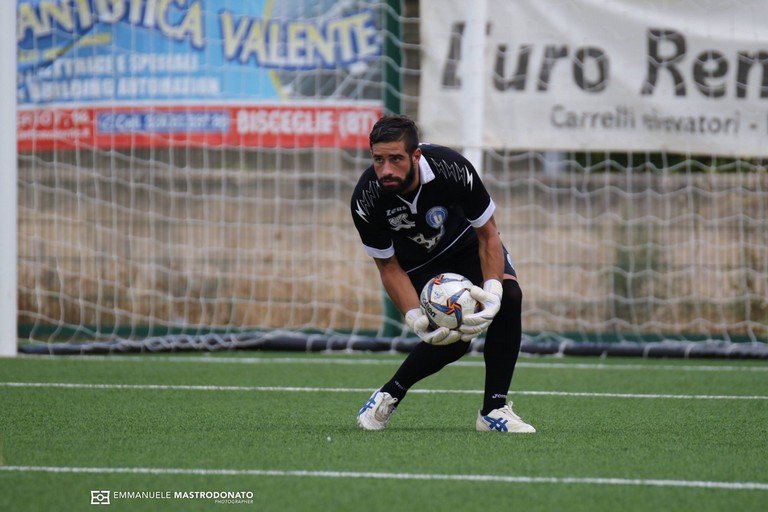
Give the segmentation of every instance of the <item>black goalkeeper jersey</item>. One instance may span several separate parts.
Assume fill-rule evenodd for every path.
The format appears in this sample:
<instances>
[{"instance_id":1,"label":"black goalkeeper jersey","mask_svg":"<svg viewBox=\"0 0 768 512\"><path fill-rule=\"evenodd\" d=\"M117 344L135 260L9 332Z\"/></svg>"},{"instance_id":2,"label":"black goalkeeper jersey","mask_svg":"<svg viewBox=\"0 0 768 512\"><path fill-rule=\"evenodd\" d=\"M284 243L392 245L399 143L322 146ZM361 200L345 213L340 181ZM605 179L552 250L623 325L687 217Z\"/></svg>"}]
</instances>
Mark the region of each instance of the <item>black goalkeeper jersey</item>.
<instances>
[{"instance_id":1,"label":"black goalkeeper jersey","mask_svg":"<svg viewBox=\"0 0 768 512\"><path fill-rule=\"evenodd\" d=\"M383 194L372 165L363 172L354 191L351 202L351 213L365 250L368 255L375 258L386 258L396 255L405 272L415 271L435 260L449 257L453 254L460 254L470 247L477 248L478 242L473 227L481 227L492 217L495 205L471 163L459 153L447 147L429 144L420 144L422 155L419 162L420 186L415 192L403 196Z\"/></svg>"}]
</instances>

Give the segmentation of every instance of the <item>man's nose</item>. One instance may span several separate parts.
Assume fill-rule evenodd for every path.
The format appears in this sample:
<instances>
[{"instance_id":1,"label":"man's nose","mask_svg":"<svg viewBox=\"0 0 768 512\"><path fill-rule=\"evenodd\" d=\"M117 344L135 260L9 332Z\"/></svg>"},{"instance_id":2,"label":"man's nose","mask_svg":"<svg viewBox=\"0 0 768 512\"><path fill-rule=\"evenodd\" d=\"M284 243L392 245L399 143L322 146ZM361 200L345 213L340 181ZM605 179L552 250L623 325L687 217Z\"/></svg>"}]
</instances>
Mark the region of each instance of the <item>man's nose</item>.
<instances>
[{"instance_id":1,"label":"man's nose","mask_svg":"<svg viewBox=\"0 0 768 512\"><path fill-rule=\"evenodd\" d=\"M391 162L387 161L385 161L382 168L383 172L385 175L389 175L396 174L396 170L397 170L396 166Z\"/></svg>"}]
</instances>

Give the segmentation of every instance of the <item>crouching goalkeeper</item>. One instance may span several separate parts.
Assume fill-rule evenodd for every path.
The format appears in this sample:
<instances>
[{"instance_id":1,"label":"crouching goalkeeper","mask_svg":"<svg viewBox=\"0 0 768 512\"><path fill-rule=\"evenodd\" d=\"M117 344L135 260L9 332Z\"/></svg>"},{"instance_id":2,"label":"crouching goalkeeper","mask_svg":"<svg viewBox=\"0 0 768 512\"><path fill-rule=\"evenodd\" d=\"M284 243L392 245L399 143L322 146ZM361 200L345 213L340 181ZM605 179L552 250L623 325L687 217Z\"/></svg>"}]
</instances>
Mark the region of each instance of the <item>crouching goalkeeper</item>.
<instances>
[{"instance_id":1,"label":"crouching goalkeeper","mask_svg":"<svg viewBox=\"0 0 768 512\"><path fill-rule=\"evenodd\" d=\"M358 412L357 422L365 430L379 430L385 427L411 387L466 354L471 340L485 332L484 358L485 380L483 403L477 414L476 429L482 431L532 433L536 430L516 414L507 398L521 344L521 312L522 294L510 257L499 236L494 217L495 205L471 163L456 151L442 146L420 143L417 125L407 116L384 116L376 123L370 133L370 146L373 163L361 175L351 199L351 212L366 253L373 258L385 289L394 304L405 316L406 323L421 339L389 381L373 394ZM465 316L462 326L455 331L442 327L432 330L419 305L418 291L435 275L447 272L462 274L475 283L470 294L483 306L479 312Z\"/></svg>"}]
</instances>

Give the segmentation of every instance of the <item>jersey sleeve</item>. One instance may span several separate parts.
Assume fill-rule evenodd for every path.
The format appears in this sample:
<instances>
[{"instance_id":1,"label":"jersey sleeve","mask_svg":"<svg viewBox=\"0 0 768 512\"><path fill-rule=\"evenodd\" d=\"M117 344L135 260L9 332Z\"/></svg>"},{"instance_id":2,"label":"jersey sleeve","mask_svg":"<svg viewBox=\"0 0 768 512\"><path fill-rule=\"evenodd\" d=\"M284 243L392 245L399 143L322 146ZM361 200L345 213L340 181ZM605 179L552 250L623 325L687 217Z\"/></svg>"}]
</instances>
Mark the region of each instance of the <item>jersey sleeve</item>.
<instances>
[{"instance_id":1,"label":"jersey sleeve","mask_svg":"<svg viewBox=\"0 0 768 512\"><path fill-rule=\"evenodd\" d=\"M488 200L488 204L486 208L479 217L473 219L473 218L468 217L468 221L473 228L479 228L486 224L490 219L495 211L495 204L489 195Z\"/></svg>"},{"instance_id":2,"label":"jersey sleeve","mask_svg":"<svg viewBox=\"0 0 768 512\"><path fill-rule=\"evenodd\" d=\"M364 250L370 257L382 259L388 258L394 255L394 245L388 230L382 224L379 216L375 214L375 209L374 198L358 185L353 195L351 202L351 213L355 227L360 237Z\"/></svg>"},{"instance_id":3,"label":"jersey sleeve","mask_svg":"<svg viewBox=\"0 0 768 512\"><path fill-rule=\"evenodd\" d=\"M495 210L496 206L471 162L459 153L446 148L442 148L448 157L452 157L457 166L451 171L445 171L446 176L453 179L454 183L459 187L458 194L460 203L469 224L474 228L480 228L489 221Z\"/></svg>"}]
</instances>

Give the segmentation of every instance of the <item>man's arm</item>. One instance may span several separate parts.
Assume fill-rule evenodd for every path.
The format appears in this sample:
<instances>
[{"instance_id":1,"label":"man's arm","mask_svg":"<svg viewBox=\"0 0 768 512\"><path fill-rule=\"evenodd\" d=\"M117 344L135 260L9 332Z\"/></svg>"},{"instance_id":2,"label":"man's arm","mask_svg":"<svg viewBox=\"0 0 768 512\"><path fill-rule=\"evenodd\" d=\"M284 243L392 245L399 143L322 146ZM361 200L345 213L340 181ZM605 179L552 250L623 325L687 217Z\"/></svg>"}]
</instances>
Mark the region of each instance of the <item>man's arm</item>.
<instances>
[{"instance_id":1,"label":"man's arm","mask_svg":"<svg viewBox=\"0 0 768 512\"><path fill-rule=\"evenodd\" d=\"M374 258L383 284L393 303L405 315L405 321L409 328L415 332L423 342L435 345L446 345L462 339L462 333L445 327L431 328L429 321L420 306L418 293L395 256L387 258Z\"/></svg>"},{"instance_id":2,"label":"man's arm","mask_svg":"<svg viewBox=\"0 0 768 512\"><path fill-rule=\"evenodd\" d=\"M420 307L418 293L413 286L409 278L400 265L395 255L390 257L382 259L378 258L374 258L377 267L384 287L390 298L399 311L404 314L412 309Z\"/></svg>"},{"instance_id":3,"label":"man's arm","mask_svg":"<svg viewBox=\"0 0 768 512\"><path fill-rule=\"evenodd\" d=\"M501 239L498 233L495 218L492 216L483 226L475 229L479 243L479 253L484 281L491 279L502 281L504 276L504 253Z\"/></svg>"},{"instance_id":4,"label":"man's arm","mask_svg":"<svg viewBox=\"0 0 768 512\"><path fill-rule=\"evenodd\" d=\"M464 324L458 329L468 337L477 336L489 327L501 305L501 299L503 291L502 282L505 277L514 278L504 273L504 255L503 246L496 227L495 219L492 215L482 227L475 228L479 243L479 252L484 282L482 288L476 285L471 288L470 295L482 304L483 310L464 317Z\"/></svg>"}]
</instances>

